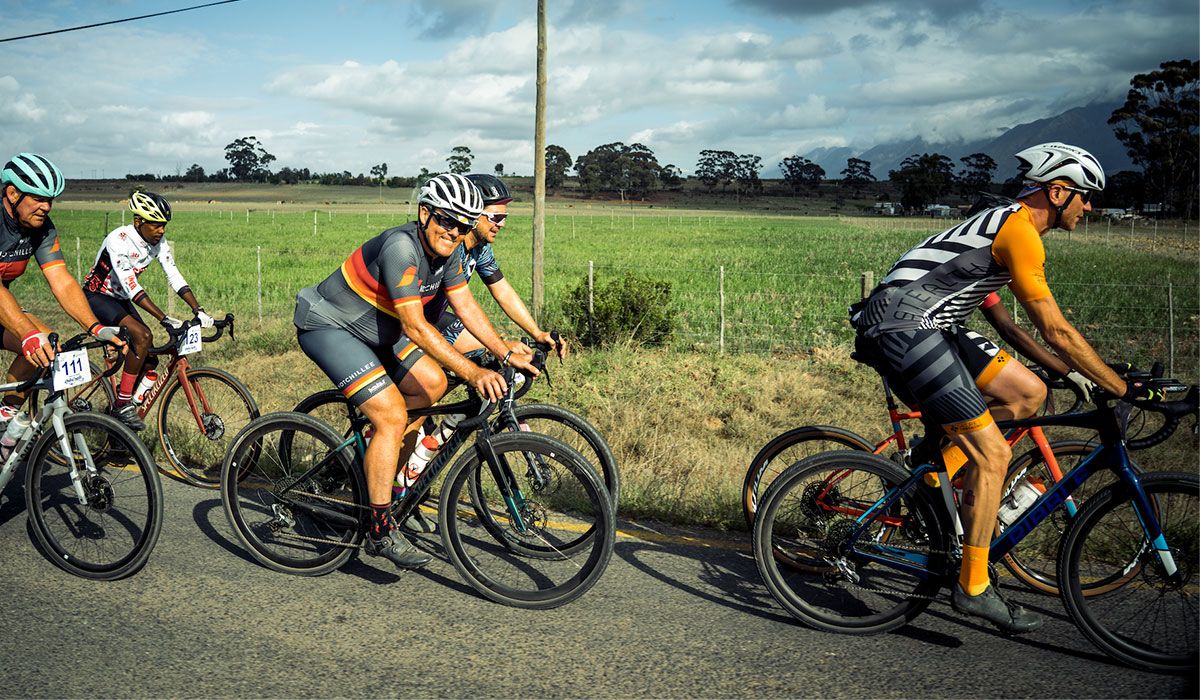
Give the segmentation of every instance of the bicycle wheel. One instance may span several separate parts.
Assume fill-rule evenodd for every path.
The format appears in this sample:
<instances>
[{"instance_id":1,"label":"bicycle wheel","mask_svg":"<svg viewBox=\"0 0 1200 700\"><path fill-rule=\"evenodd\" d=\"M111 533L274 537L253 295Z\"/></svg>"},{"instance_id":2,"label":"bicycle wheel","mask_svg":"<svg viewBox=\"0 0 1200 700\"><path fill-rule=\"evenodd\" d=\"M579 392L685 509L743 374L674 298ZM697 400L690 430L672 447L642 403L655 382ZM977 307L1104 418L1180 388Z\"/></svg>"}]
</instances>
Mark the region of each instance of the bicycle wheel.
<instances>
[{"instance_id":1,"label":"bicycle wheel","mask_svg":"<svg viewBox=\"0 0 1200 700\"><path fill-rule=\"evenodd\" d=\"M337 450L342 442L326 425L302 413L272 413L254 420L236 436L221 470L221 500L229 522L240 543L263 565L281 572L304 575L321 575L342 566L360 545L369 511L362 474L344 450Z\"/></svg>"},{"instance_id":2,"label":"bicycle wheel","mask_svg":"<svg viewBox=\"0 0 1200 700\"><path fill-rule=\"evenodd\" d=\"M850 634L870 634L888 631L909 622L930 604L944 576L950 542L932 500L925 495L919 481L890 507L863 517L872 506L907 478L905 471L884 457L857 451L836 451L810 457L785 470L765 493L754 527L754 555L760 574L775 599L796 618L817 629ZM903 570L898 565L917 565L925 563L919 574Z\"/></svg>"},{"instance_id":3,"label":"bicycle wheel","mask_svg":"<svg viewBox=\"0 0 1200 700\"><path fill-rule=\"evenodd\" d=\"M817 425L792 429L772 439L756 454L747 470L742 489L744 514L748 527L752 528L760 499L774 479L786 468L807 457L826 451L848 449L863 450L871 453L875 448L862 437L851 431L831 426Z\"/></svg>"},{"instance_id":4,"label":"bicycle wheel","mask_svg":"<svg viewBox=\"0 0 1200 700\"><path fill-rule=\"evenodd\" d=\"M439 512L440 531L450 560L468 583L488 599L520 608L545 609L557 607L578 598L596 583L610 560L615 538L615 521L608 495L599 478L578 453L557 440L537 434L521 432L493 435L491 445L502 467L503 479L513 478L515 518L490 467L479 459L477 450L466 450L449 471L441 492ZM532 484L525 466L530 455L540 460L543 481ZM498 523L504 530L495 532Z\"/></svg>"},{"instance_id":5,"label":"bicycle wheel","mask_svg":"<svg viewBox=\"0 0 1200 700\"><path fill-rule=\"evenodd\" d=\"M536 403L515 406L514 412L519 422L532 432L552 437L570 446L586 459L601 477L610 497L614 511L618 509L620 485L618 466L608 444L600 433L582 417L567 409L555 405Z\"/></svg>"},{"instance_id":6,"label":"bicycle wheel","mask_svg":"<svg viewBox=\"0 0 1200 700\"><path fill-rule=\"evenodd\" d=\"M351 419L357 414L357 410L341 392L335 389L330 389L317 392L302 399L292 410L299 413L303 413L317 418L331 427L336 433L344 438L349 436L351 429Z\"/></svg>"},{"instance_id":7,"label":"bicycle wheel","mask_svg":"<svg viewBox=\"0 0 1200 700\"><path fill-rule=\"evenodd\" d=\"M1056 566L1059 543L1074 518L1067 503L1063 503L1020 540L1003 559L1006 568L1018 579L1035 590L1052 595L1059 595L1056 573ZM1013 460L1002 488L1002 495L1006 497L1021 479L1030 477L1040 482L1048 490L1057 482L1039 448L1034 448ZM1062 474L1068 473L1094 451L1097 445L1088 441L1055 441L1049 445ZM1116 480L1115 473L1101 468L1072 493L1071 500L1076 514L1090 496ZM1094 582L1085 588L1085 595L1101 594L1108 588L1123 585L1122 578L1101 582ZM1131 570L1128 575L1133 575L1137 570Z\"/></svg>"},{"instance_id":8,"label":"bicycle wheel","mask_svg":"<svg viewBox=\"0 0 1200 700\"><path fill-rule=\"evenodd\" d=\"M32 447L26 467L26 503L35 538L56 566L75 575L96 580L114 580L133 575L145 565L159 536L163 518L163 496L157 468L145 445L127 428L109 416L93 413L78 413L65 415L66 446L51 429L45 430ZM80 477L83 503L71 477L72 464ZM104 445L97 451L90 445Z\"/></svg>"},{"instance_id":9,"label":"bicycle wheel","mask_svg":"<svg viewBox=\"0 0 1200 700\"><path fill-rule=\"evenodd\" d=\"M231 374L217 368L199 368L187 370L187 387L176 378L165 391L158 414L159 439L169 464L191 484L215 488L219 485L222 460L232 439L253 419L259 416L257 404L247 388Z\"/></svg>"},{"instance_id":10,"label":"bicycle wheel","mask_svg":"<svg viewBox=\"0 0 1200 700\"><path fill-rule=\"evenodd\" d=\"M1198 662L1197 634L1200 629L1200 560L1200 478L1195 474L1173 472L1142 475L1141 483L1164 533L1163 538L1178 569L1178 576L1169 578L1153 545L1147 540L1128 488L1116 483L1090 498L1065 535L1059 555L1057 574L1063 588L1063 599L1070 617L1091 641L1109 655L1129 665L1153 671L1195 673ZM1125 584L1098 595L1084 595L1089 582L1124 576L1133 561L1139 564L1139 573Z\"/></svg>"}]
</instances>

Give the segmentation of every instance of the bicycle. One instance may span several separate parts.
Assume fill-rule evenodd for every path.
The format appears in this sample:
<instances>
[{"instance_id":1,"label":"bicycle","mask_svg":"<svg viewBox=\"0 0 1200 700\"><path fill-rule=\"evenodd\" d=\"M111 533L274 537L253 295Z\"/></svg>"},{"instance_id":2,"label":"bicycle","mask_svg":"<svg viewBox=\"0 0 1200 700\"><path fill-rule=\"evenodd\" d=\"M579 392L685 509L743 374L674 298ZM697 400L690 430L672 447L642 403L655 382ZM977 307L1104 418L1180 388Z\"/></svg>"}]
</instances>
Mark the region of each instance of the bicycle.
<instances>
[{"instance_id":1,"label":"bicycle","mask_svg":"<svg viewBox=\"0 0 1200 700\"><path fill-rule=\"evenodd\" d=\"M767 489L754 528L754 549L757 566L771 594L796 618L817 629L854 634L880 633L902 626L922 612L943 585L953 585L961 553L956 536L961 530L944 467L924 462L910 473L891 461L865 452L838 451L810 457L790 467ZM1118 480L1089 497L1062 537L1055 568L1059 592L1074 623L1101 650L1124 663L1152 671L1185 672L1197 665L1197 576L1200 572L1200 476L1182 471L1137 475L1129 460L1119 400L1099 392L1095 410L998 422L1002 429L1042 426L1071 426L1099 431L1100 445L995 537L989 550L995 564L1100 469L1112 470ZM1176 430L1183 416L1198 413L1197 389L1171 380L1149 380L1172 395L1187 391L1185 399L1140 408L1164 415L1164 425L1152 438L1161 442ZM781 548L805 567L780 567L774 550ZM923 485L924 475L939 472L941 489L931 489Z\"/></svg>"},{"instance_id":2,"label":"bicycle","mask_svg":"<svg viewBox=\"0 0 1200 700\"><path fill-rule=\"evenodd\" d=\"M882 381L892 433L873 445L853 431L833 426L819 425L805 426L787 431L767 443L752 460L743 482L743 510L748 525L752 529L761 495L783 470L807 457L833 449L847 448L881 455L894 445L897 451L890 458L906 467L912 459L912 451L906 439L902 422L921 419L920 410L901 410L887 381ZM1090 453L1094 446L1080 440L1049 441L1039 425L1007 431L1006 438L1010 446L1015 446L1028 436L1034 443L1034 447L1013 459L1002 487L1002 497L1007 497L1020 480L1032 477L1045 486L1057 483L1067 471ZM1053 572L1045 569L1045 542L1055 542L1088 494L1107 484L1095 478L1085 491L1078 491L1064 502L1045 528L1013 548L1002 561L1013 575L1031 588L1050 595L1057 595L1058 591ZM1068 389L1074 391L1075 401L1065 413L1076 412L1083 404L1083 396L1073 384L1055 383L1053 388ZM1131 450L1145 447L1144 441L1131 441ZM785 552L779 552L785 563L790 563Z\"/></svg>"},{"instance_id":3,"label":"bicycle","mask_svg":"<svg viewBox=\"0 0 1200 700\"><path fill-rule=\"evenodd\" d=\"M87 364L86 349L104 345L85 333L73 337L58 347L58 334L50 334L49 342L57 351L55 362L27 381L0 385L0 392L46 391L48 395L0 467L0 493L9 482L20 464L26 464L25 499L33 536L54 565L70 574L96 580L116 580L133 575L146 564L159 536L163 518L162 488L154 461L139 438L116 419L100 413L72 413L56 380L71 375L80 376Z\"/></svg>"},{"instance_id":4,"label":"bicycle","mask_svg":"<svg viewBox=\"0 0 1200 700\"><path fill-rule=\"evenodd\" d=\"M491 427L494 432L514 431L527 431L547 435L559 440L579 452L597 470L610 494L614 510L618 507L620 486L619 469L611 449L599 431L584 418L566 408L546 403L519 404L515 403L532 388L532 380L526 381L523 374L516 374L519 384L510 401L502 402ZM354 419L362 415L339 390L331 389L316 392L303 399L291 410L317 417L332 427L344 437L349 437ZM501 368L499 360L489 353L471 357L484 367L498 372ZM536 351L548 357L555 349L553 345L525 339L525 343ZM447 394L463 383L458 377L449 374L450 382ZM549 383L549 372L542 361L538 367ZM417 412L410 409L415 417Z\"/></svg>"},{"instance_id":5,"label":"bicycle","mask_svg":"<svg viewBox=\"0 0 1200 700\"><path fill-rule=\"evenodd\" d=\"M462 577L478 592L494 602L530 609L550 609L574 600L594 586L610 560L615 539L615 514L603 484L585 459L561 441L531 432L492 433L488 420L496 404L470 397L452 405L412 410L413 415L464 413L472 416L459 424L413 485L392 506L393 522L401 523L416 511L440 474L473 432L476 444L449 467L439 500L439 531L445 551ZM361 459L367 444L362 432L369 422L363 416L354 416L350 435L342 439L327 426L306 414L283 412L256 418L235 439L222 468L221 494L224 511L240 543L265 567L291 574L320 575L341 567L363 545L370 511ZM505 370L511 402L514 384L512 369Z\"/></svg>"},{"instance_id":6,"label":"bicycle","mask_svg":"<svg viewBox=\"0 0 1200 700\"><path fill-rule=\"evenodd\" d=\"M231 438L249 422L260 415L258 407L248 388L229 372L213 367L193 368L187 357L196 350L181 352L180 342L199 321L191 318L178 330L168 330L168 341L147 351L150 355L169 356L166 369L159 371L157 379L137 409L139 418L148 417L162 396L154 422L161 448L171 470L163 472L196 486L215 488L219 485L220 465ZM97 377L69 394L69 406L76 411L108 412L116 400L116 376L101 379L99 366L93 365ZM199 340L204 344L218 340L227 330L230 338L234 339L234 315L230 313L214 323L215 333ZM104 361L108 367L120 364L120 358L106 352Z\"/></svg>"}]
</instances>

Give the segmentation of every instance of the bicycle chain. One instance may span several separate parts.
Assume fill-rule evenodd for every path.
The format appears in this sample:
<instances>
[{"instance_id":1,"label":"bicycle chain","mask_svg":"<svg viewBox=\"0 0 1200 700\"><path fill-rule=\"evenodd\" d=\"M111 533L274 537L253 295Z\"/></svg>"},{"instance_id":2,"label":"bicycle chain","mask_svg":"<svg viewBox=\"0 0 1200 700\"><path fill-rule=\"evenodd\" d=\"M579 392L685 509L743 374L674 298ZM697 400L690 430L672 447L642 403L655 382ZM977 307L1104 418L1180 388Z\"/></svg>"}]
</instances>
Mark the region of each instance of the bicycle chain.
<instances>
[{"instance_id":1,"label":"bicycle chain","mask_svg":"<svg viewBox=\"0 0 1200 700\"><path fill-rule=\"evenodd\" d=\"M287 533L279 532L275 535L280 539L325 544L355 549L362 549L363 544L354 544L343 542L339 540L334 540L301 535L294 533ZM324 495L307 492L299 492L300 495L328 502L346 506L357 507L354 503Z\"/></svg>"}]
</instances>

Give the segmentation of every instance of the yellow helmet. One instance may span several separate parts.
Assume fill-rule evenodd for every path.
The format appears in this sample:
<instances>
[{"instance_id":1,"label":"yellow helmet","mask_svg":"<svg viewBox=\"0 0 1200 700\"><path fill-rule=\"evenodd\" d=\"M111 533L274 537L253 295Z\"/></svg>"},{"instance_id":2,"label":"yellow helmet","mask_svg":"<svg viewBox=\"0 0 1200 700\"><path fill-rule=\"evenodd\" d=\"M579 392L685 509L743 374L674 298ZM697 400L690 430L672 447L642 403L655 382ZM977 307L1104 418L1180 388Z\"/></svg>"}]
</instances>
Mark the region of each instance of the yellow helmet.
<instances>
[{"instance_id":1,"label":"yellow helmet","mask_svg":"<svg viewBox=\"0 0 1200 700\"><path fill-rule=\"evenodd\" d=\"M133 192L129 202L129 210L147 222L160 223L166 223L170 221L172 213L169 203L160 195L150 192Z\"/></svg>"}]
</instances>

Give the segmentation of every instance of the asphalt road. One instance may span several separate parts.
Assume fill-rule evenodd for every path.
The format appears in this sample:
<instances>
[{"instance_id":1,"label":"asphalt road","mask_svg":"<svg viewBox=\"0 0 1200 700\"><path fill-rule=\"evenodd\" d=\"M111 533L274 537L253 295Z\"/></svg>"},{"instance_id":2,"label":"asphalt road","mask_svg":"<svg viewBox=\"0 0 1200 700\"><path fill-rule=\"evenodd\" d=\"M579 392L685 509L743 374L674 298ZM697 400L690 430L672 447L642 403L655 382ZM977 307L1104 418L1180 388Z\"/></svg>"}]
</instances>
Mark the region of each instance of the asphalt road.
<instances>
[{"instance_id":1,"label":"asphalt road","mask_svg":"<svg viewBox=\"0 0 1200 700\"><path fill-rule=\"evenodd\" d=\"M944 599L900 632L863 638L821 633L795 624L762 587L744 535L647 527L625 521L611 564L599 585L579 600L553 611L524 611L490 603L473 592L443 558L419 572L401 572L378 559L357 559L325 577L305 578L278 574L253 563L234 541L215 492L198 490L164 478L167 510L163 534L147 567L131 579L109 583L91 582L60 572L36 550L27 532L20 473L0 500L0 695L22 697L143 696L196 697L398 696L503 697L1196 697L1197 680L1140 673L1111 663L1088 643L1067 619L1058 600L1010 589L1023 603L1049 616L1047 627L1032 635L1011 639L956 615ZM426 540L440 554L437 535Z\"/></svg>"}]
</instances>

